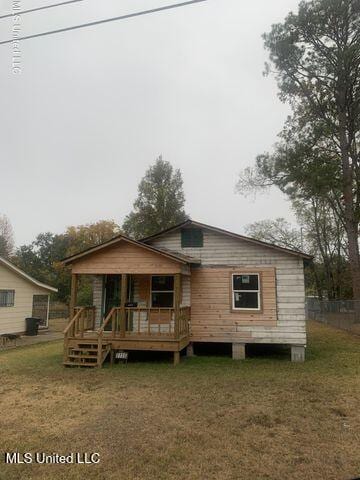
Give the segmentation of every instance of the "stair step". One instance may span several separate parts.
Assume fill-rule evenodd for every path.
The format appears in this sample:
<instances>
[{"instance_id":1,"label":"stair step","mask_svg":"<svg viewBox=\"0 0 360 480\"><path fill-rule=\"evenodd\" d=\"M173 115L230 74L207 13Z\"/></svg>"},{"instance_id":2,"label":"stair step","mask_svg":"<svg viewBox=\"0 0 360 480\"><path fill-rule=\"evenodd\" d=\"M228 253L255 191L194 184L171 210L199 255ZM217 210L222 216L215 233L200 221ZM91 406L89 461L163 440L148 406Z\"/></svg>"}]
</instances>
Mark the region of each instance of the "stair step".
<instances>
[{"instance_id":1,"label":"stair step","mask_svg":"<svg viewBox=\"0 0 360 480\"><path fill-rule=\"evenodd\" d=\"M85 354L83 355L79 355L75 353L69 353L68 357L71 358L94 358L95 360L97 359L97 355L89 355Z\"/></svg>"},{"instance_id":2,"label":"stair step","mask_svg":"<svg viewBox=\"0 0 360 480\"><path fill-rule=\"evenodd\" d=\"M97 353L98 350L96 349L92 349L76 348L70 347L70 349L72 352L87 353ZM102 349L103 352L106 349Z\"/></svg>"},{"instance_id":3,"label":"stair step","mask_svg":"<svg viewBox=\"0 0 360 480\"><path fill-rule=\"evenodd\" d=\"M82 363L72 362L67 361L62 363L64 364L62 365L67 366L75 366L96 367L97 365L97 363L93 362L95 363L85 362Z\"/></svg>"},{"instance_id":4,"label":"stair step","mask_svg":"<svg viewBox=\"0 0 360 480\"><path fill-rule=\"evenodd\" d=\"M75 346L69 346L68 349L66 358L64 362L63 361L64 366L93 367L98 367L98 355L99 351L97 342L81 341L77 341ZM102 343L102 347L100 351L101 355L101 364L104 362L107 356L111 349L111 343Z\"/></svg>"}]
</instances>

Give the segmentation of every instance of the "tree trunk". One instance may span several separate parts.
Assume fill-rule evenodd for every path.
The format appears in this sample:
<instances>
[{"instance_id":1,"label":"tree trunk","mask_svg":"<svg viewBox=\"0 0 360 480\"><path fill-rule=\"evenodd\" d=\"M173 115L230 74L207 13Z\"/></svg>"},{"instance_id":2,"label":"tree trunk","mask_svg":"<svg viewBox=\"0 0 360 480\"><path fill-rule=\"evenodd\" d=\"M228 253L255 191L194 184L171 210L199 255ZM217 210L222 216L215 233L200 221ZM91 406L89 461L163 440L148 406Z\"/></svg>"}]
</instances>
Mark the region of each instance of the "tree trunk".
<instances>
[{"instance_id":1,"label":"tree trunk","mask_svg":"<svg viewBox=\"0 0 360 480\"><path fill-rule=\"evenodd\" d=\"M323 300L323 290L319 277L314 261L313 260L310 264L309 269L312 270L315 282L316 290L318 295L318 299L321 301Z\"/></svg>"},{"instance_id":2,"label":"tree trunk","mask_svg":"<svg viewBox=\"0 0 360 480\"><path fill-rule=\"evenodd\" d=\"M346 132L346 113L342 108L339 114L339 133L343 178L343 195L345 218L345 225L348 242L348 246L350 266L352 280L353 298L355 300L360 300L360 259L358 238L359 232L358 222L355 214L354 207L353 178L353 171L350 163L349 144Z\"/></svg>"},{"instance_id":3,"label":"tree trunk","mask_svg":"<svg viewBox=\"0 0 360 480\"><path fill-rule=\"evenodd\" d=\"M314 219L314 224L318 246L323 263L324 267L325 285L328 300L332 300L334 296L333 291L332 271L331 270L332 266L328 254L324 239L324 231L320 232L320 223L321 215L318 215L318 207L315 201L313 201Z\"/></svg>"}]
</instances>

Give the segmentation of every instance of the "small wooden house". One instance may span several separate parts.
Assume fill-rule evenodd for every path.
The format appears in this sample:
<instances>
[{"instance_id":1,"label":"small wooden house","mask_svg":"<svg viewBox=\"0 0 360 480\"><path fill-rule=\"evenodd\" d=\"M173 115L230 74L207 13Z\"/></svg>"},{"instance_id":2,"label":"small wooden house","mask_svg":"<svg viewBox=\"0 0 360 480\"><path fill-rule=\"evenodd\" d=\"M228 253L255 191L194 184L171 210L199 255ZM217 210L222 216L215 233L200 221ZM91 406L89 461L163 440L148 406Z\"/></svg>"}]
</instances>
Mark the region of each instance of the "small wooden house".
<instances>
[{"instance_id":1,"label":"small wooden house","mask_svg":"<svg viewBox=\"0 0 360 480\"><path fill-rule=\"evenodd\" d=\"M25 332L25 317L38 317L41 321L41 325L45 327L48 325L49 303L50 294L57 291L57 289L44 284L33 278L5 259L0 256L0 335L7 334L20 334Z\"/></svg>"},{"instance_id":2,"label":"small wooden house","mask_svg":"<svg viewBox=\"0 0 360 480\"><path fill-rule=\"evenodd\" d=\"M179 362L181 350L187 348L188 355L192 353L194 342L224 342L232 344L233 359L245 358L246 345L253 343L290 345L293 361L303 361L305 357L306 337L305 317L304 262L312 258L303 253L286 249L194 221L189 220L138 242L121 235L105 243L72 256L63 261L72 268L71 309L72 315L65 332L64 364L69 365L101 366L108 354L121 350L146 350L174 352L174 363ZM76 303L78 279L82 274L93 278L93 306L79 308Z\"/></svg>"}]
</instances>

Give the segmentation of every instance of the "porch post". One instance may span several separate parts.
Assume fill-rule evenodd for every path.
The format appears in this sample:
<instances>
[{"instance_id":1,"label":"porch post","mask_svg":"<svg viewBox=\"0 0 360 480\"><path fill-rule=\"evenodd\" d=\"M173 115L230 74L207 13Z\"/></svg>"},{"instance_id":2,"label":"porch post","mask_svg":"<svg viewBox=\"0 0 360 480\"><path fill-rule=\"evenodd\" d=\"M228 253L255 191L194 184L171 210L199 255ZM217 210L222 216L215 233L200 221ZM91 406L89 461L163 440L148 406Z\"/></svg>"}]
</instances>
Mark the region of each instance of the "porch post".
<instances>
[{"instance_id":1,"label":"porch post","mask_svg":"<svg viewBox=\"0 0 360 480\"><path fill-rule=\"evenodd\" d=\"M78 282L78 274L72 274L71 277L71 289L69 314L70 316L70 321L74 316L74 314L77 300Z\"/></svg>"},{"instance_id":2,"label":"porch post","mask_svg":"<svg viewBox=\"0 0 360 480\"><path fill-rule=\"evenodd\" d=\"M178 273L174 275L174 303L175 323L174 327L175 338L179 338L180 331L180 327L179 323L180 319L180 314L181 292L181 275L182 274Z\"/></svg>"},{"instance_id":3,"label":"porch post","mask_svg":"<svg viewBox=\"0 0 360 480\"><path fill-rule=\"evenodd\" d=\"M127 285L128 275L126 274L122 274L121 277L121 303L120 308L121 306L120 315L120 336L124 337L126 332L126 315L125 304L127 300Z\"/></svg>"}]
</instances>

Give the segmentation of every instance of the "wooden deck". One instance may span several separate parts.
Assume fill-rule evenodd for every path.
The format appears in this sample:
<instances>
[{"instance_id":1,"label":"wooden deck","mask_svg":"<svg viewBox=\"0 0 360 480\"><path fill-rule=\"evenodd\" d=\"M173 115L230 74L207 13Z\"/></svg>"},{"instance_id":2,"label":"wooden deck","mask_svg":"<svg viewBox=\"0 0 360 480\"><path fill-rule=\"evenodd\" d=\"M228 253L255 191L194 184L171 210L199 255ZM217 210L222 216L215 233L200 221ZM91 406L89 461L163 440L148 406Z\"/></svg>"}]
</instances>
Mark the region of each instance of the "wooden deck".
<instances>
[{"instance_id":1,"label":"wooden deck","mask_svg":"<svg viewBox=\"0 0 360 480\"><path fill-rule=\"evenodd\" d=\"M67 326L64 332L64 365L101 367L108 355L112 355L116 350L135 350L168 351L174 353L174 364L179 363L180 351L189 344L189 333L190 307L185 307L177 309L168 308L117 307L112 309L100 328L95 329L95 307L76 307L74 316Z\"/></svg>"}]
</instances>

